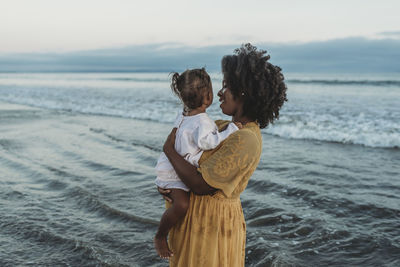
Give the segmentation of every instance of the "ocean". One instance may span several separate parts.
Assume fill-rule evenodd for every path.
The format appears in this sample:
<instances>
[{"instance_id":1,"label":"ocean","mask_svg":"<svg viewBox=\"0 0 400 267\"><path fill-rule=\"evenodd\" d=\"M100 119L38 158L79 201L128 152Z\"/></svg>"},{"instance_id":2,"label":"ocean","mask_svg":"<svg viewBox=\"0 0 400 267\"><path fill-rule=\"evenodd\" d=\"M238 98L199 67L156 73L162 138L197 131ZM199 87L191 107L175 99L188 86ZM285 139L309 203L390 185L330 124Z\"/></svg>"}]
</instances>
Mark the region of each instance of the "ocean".
<instances>
[{"instance_id":1,"label":"ocean","mask_svg":"<svg viewBox=\"0 0 400 267\"><path fill-rule=\"evenodd\" d=\"M0 266L166 266L168 262L158 257L153 247L153 237L165 205L154 184L154 167L163 144L182 105L170 90L168 73L0 73ZM260 163L241 198L247 226L246 266L400 266L400 74L343 74L287 73L288 100L281 111L280 119L263 130L263 151ZM230 119L220 113L217 97L208 111L212 119ZM211 73L215 95L221 87L222 74Z\"/></svg>"}]
</instances>

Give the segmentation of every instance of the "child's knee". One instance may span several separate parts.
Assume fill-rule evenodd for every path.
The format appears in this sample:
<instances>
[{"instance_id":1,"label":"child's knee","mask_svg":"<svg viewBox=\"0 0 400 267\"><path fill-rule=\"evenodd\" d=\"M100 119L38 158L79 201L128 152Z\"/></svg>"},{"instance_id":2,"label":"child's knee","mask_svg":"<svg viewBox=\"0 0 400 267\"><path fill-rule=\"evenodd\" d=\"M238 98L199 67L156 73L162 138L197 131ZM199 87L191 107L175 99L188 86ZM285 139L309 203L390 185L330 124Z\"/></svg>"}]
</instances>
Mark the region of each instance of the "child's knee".
<instances>
[{"instance_id":1,"label":"child's knee","mask_svg":"<svg viewBox=\"0 0 400 267\"><path fill-rule=\"evenodd\" d=\"M171 191L171 195L173 199L173 210L174 208L176 214L181 217L185 215L189 207L190 199L189 194L186 192L182 190L176 190L174 189Z\"/></svg>"},{"instance_id":2,"label":"child's knee","mask_svg":"<svg viewBox=\"0 0 400 267\"><path fill-rule=\"evenodd\" d=\"M173 204L176 205L177 210L180 214L185 215L189 207L189 201L178 201L180 202Z\"/></svg>"}]
</instances>

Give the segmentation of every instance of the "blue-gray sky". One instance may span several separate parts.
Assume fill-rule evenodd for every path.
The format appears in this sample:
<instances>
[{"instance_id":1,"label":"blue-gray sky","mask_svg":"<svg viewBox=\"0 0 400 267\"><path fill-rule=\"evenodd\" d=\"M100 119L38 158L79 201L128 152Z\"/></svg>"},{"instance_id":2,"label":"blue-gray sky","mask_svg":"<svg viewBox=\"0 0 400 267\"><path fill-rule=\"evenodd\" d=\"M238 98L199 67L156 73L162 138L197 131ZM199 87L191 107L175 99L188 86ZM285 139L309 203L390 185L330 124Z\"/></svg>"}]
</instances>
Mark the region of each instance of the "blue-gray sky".
<instances>
[{"instance_id":1,"label":"blue-gray sky","mask_svg":"<svg viewBox=\"0 0 400 267\"><path fill-rule=\"evenodd\" d=\"M182 71L187 68L205 67L210 71L220 71L220 61L223 55L232 53L237 44L196 47L166 43L128 46L121 48L115 48L59 53L32 53L0 54L0 72L80 72L93 71L97 72L110 71ZM268 51L271 56L271 62L280 66L287 72L332 72L336 73L359 72L400 72L400 40L388 39L345 38L326 41L316 41L300 44L284 44L256 43L257 46Z\"/></svg>"},{"instance_id":2,"label":"blue-gray sky","mask_svg":"<svg viewBox=\"0 0 400 267\"><path fill-rule=\"evenodd\" d=\"M367 1L363 0L308 0L296 1L282 0L276 1L264 0L200 0L196 1L182 0L151 0L147 1L121 0L2 0L0 4L0 53L31 52L62 52L161 43L176 43L192 46L204 46L238 44L245 42L262 43L300 43L354 37L363 37L373 39L385 38L400 39L400 17L398 13L400 9L400 0Z\"/></svg>"}]
</instances>

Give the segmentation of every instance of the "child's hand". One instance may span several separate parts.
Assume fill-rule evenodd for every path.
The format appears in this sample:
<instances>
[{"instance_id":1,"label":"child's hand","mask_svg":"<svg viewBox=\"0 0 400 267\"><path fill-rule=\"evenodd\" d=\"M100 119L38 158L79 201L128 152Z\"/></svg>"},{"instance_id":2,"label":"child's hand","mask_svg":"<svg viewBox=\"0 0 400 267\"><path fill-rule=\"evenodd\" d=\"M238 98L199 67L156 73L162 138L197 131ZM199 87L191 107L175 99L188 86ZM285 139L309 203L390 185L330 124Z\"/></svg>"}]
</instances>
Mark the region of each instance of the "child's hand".
<instances>
[{"instance_id":1,"label":"child's hand","mask_svg":"<svg viewBox=\"0 0 400 267\"><path fill-rule=\"evenodd\" d=\"M169 195L171 191L172 190L166 189L162 189L164 188L157 187L159 193L162 195L163 199L171 203L173 202L172 198Z\"/></svg>"},{"instance_id":2,"label":"child's hand","mask_svg":"<svg viewBox=\"0 0 400 267\"><path fill-rule=\"evenodd\" d=\"M242 123L238 122L234 122L235 125L240 129L244 128L243 127Z\"/></svg>"}]
</instances>

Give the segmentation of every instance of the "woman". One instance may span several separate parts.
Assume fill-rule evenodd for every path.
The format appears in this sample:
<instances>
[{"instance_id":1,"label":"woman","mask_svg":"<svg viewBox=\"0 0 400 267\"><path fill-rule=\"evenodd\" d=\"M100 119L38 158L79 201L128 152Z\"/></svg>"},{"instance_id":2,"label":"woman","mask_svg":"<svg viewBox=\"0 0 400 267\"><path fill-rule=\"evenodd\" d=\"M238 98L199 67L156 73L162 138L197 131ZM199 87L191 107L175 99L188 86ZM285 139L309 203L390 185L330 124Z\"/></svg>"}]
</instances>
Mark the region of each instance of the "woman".
<instances>
[{"instance_id":1,"label":"woman","mask_svg":"<svg viewBox=\"0 0 400 267\"><path fill-rule=\"evenodd\" d=\"M171 132L164 145L163 150L180 178L191 190L189 209L184 219L171 230L169 236L169 245L174 255L170 259L170 266L205 266L209 267L234 266L244 266L245 252L246 227L240 200L240 193L244 191L250 178L257 166L261 155L262 140L260 130L279 117L279 110L286 100L286 87L280 68L268 62L269 56L265 55L266 51L258 50L249 43L235 50L235 54L226 56L222 59L223 87L218 93L221 109L223 113L232 117L232 121L241 123L244 127L231 135L215 149L204 152L199 162L199 168L194 167L178 154L174 149L175 135L176 128ZM215 121L221 131L230 121ZM168 195L169 191L158 188L160 193L169 201Z\"/></svg>"}]
</instances>

